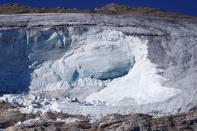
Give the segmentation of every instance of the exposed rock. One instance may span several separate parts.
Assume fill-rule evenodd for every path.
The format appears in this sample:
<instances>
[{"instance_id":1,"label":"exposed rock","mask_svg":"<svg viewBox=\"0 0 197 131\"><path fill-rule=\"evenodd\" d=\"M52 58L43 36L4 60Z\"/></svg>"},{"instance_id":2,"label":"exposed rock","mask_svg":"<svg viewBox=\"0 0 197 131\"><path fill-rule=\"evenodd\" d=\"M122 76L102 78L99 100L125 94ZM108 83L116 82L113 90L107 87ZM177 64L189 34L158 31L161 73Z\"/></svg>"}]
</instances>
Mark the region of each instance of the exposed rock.
<instances>
[{"instance_id":1,"label":"exposed rock","mask_svg":"<svg viewBox=\"0 0 197 131\"><path fill-rule=\"evenodd\" d=\"M139 15L154 16L167 17L184 18L189 18L189 16L183 15L177 13L169 12L162 10L154 8L144 7L132 8L128 6L124 5L114 4L109 4L105 6L100 8L96 8L95 11L91 11L96 13L111 14L124 14Z\"/></svg>"},{"instance_id":2,"label":"exposed rock","mask_svg":"<svg viewBox=\"0 0 197 131\"><path fill-rule=\"evenodd\" d=\"M45 113L43 116L41 115L38 120L37 118L28 120L26 116L26 121L16 124L13 122L10 124L5 125L4 127L8 127L5 131L41 131L45 130L56 131L56 130L61 131L78 131L76 130L85 131L153 131L151 130L158 131L195 131L197 128L197 112L192 112L175 115L166 116L164 117L154 118L153 116L142 114L130 114L126 115L114 114L108 115L95 121L96 122L91 123L87 117L79 115L72 115L61 113L55 113L47 112L49 113ZM19 119L22 117L15 115L18 121L25 120L23 119ZM9 127L9 125L13 125L11 126Z\"/></svg>"},{"instance_id":3,"label":"exposed rock","mask_svg":"<svg viewBox=\"0 0 197 131\"><path fill-rule=\"evenodd\" d=\"M91 125L88 118L84 116L78 115L72 115L61 113L55 113L47 112L49 113L45 113L42 117L42 114L41 116L34 119L31 119L15 125L7 128L6 130L9 131L17 131L36 130L38 131L43 130L50 131L57 130L64 131L68 130L75 131L80 129L81 130L90 129L91 127Z\"/></svg>"},{"instance_id":4,"label":"exposed rock","mask_svg":"<svg viewBox=\"0 0 197 131\"><path fill-rule=\"evenodd\" d=\"M136 130L141 129L139 130L148 129L150 128L150 122L152 118L152 116L139 114L132 114L126 115L112 114L113 115L109 115L98 120L94 123L93 124L93 131L94 129L97 130Z\"/></svg>"},{"instance_id":5,"label":"exposed rock","mask_svg":"<svg viewBox=\"0 0 197 131\"><path fill-rule=\"evenodd\" d=\"M175 115L157 118L153 118L152 116L140 114L120 115L116 114L112 115L109 115L103 118L102 118L94 123L93 122L92 130L98 130L115 131L113 130L120 131L153 131L151 130L158 131L193 131L197 129L197 112L190 112L188 113L184 113L179 115Z\"/></svg>"},{"instance_id":6,"label":"exposed rock","mask_svg":"<svg viewBox=\"0 0 197 131\"><path fill-rule=\"evenodd\" d=\"M66 124L62 122L56 123L48 123L42 122L44 123L35 124L31 126L15 126L7 128L6 131L72 131L85 130L91 128L90 123L86 122L77 122Z\"/></svg>"},{"instance_id":7,"label":"exposed rock","mask_svg":"<svg viewBox=\"0 0 197 131\"><path fill-rule=\"evenodd\" d=\"M51 12L58 13L62 13L66 11L65 9L61 7L53 8L45 8L47 7L39 8L35 8L27 6L20 4L14 3L16 4L6 4L0 5L0 14L5 14L3 13L10 14L14 14L29 13L53 13Z\"/></svg>"},{"instance_id":8,"label":"exposed rock","mask_svg":"<svg viewBox=\"0 0 197 131\"><path fill-rule=\"evenodd\" d=\"M184 18L192 18L191 16L183 15L176 13L169 12L153 8L143 7L136 8L132 8L128 6L124 5L113 4L109 4L105 6L100 8L96 8L95 10L83 10L74 8L70 9L62 7L51 8L43 7L40 8L36 7L32 7L16 3L12 4L4 4L0 5L0 14L14 14L33 13L92 13L111 14L126 14L137 15L156 16L165 17Z\"/></svg>"},{"instance_id":9,"label":"exposed rock","mask_svg":"<svg viewBox=\"0 0 197 131\"><path fill-rule=\"evenodd\" d=\"M88 117L86 117L82 115L74 115L73 113L73 115L65 113L57 113L47 112L42 115L44 116L41 116L42 118L47 120L51 119L52 120L63 119L61 120L69 118L73 118L77 119L81 121L89 121Z\"/></svg>"},{"instance_id":10,"label":"exposed rock","mask_svg":"<svg viewBox=\"0 0 197 131\"><path fill-rule=\"evenodd\" d=\"M11 126L20 121L24 121L30 119L35 118L36 115L32 114L26 114L22 113L8 103L2 102L0 102L0 128L5 128Z\"/></svg>"},{"instance_id":11,"label":"exposed rock","mask_svg":"<svg viewBox=\"0 0 197 131\"><path fill-rule=\"evenodd\" d=\"M36 130L34 129L40 130L44 128L46 130L68 129L70 130L71 129L76 130L74 129L80 128L84 129L86 128L90 128L90 125L89 120L87 117L80 115L72 115L64 113L57 113L47 112L43 114L38 114L40 113L34 114L28 114L22 113L15 107L14 107L8 103L2 102L0 102L0 129L3 128L3 129L8 127L13 126L13 127L7 129L10 130L32 130Z\"/></svg>"}]
</instances>

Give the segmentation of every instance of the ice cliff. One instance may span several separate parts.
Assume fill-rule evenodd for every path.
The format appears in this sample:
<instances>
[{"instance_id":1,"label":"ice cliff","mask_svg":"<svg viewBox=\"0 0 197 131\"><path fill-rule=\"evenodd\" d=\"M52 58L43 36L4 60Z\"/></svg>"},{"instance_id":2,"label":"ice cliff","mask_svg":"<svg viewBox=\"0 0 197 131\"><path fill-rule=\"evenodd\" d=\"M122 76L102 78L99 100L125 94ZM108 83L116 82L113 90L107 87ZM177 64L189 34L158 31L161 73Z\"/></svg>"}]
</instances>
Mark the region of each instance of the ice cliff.
<instances>
[{"instance_id":1,"label":"ice cliff","mask_svg":"<svg viewBox=\"0 0 197 131\"><path fill-rule=\"evenodd\" d=\"M28 101L34 101L38 99L32 96L42 95L40 102L46 101L40 108L55 109L53 110L86 114L93 114L97 111L103 114L113 112L143 112L148 113L152 112L173 113L188 111L197 105L197 32L197 20L193 20L153 17L121 15L69 14L49 14L9 15L0 15L0 93L4 95L1 99L18 103L29 106ZM64 97L77 98L79 102L75 103L70 102ZM54 102L48 100L54 97L62 100ZM19 94L17 95L6 95L4 94ZM31 96L28 100L25 98Z\"/></svg>"}]
</instances>

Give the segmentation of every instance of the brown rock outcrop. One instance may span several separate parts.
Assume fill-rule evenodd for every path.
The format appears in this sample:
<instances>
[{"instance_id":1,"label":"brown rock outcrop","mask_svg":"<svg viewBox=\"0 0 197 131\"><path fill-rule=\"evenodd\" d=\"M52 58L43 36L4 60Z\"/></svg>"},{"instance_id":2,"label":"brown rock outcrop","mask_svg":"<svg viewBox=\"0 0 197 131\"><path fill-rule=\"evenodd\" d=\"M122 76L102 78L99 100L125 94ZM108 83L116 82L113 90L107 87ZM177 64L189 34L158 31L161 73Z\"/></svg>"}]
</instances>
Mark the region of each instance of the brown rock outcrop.
<instances>
[{"instance_id":1,"label":"brown rock outcrop","mask_svg":"<svg viewBox=\"0 0 197 131\"><path fill-rule=\"evenodd\" d=\"M8 103L0 102L0 129L4 129L7 131L58 131L78 131L76 130L85 131L197 131L197 112L196 110L186 113L179 114L175 115L163 116L164 117L154 118L153 116L144 114L131 114L125 115L115 114L111 114L101 118L92 123L89 121L88 117L81 115L74 115L63 113L55 113L49 112L42 114L26 114L22 113L15 107L14 107ZM23 121L27 121L26 123Z\"/></svg>"},{"instance_id":2,"label":"brown rock outcrop","mask_svg":"<svg viewBox=\"0 0 197 131\"><path fill-rule=\"evenodd\" d=\"M130 114L128 115L112 114L104 117L98 120L93 123L91 123L86 119L66 123L64 122L56 122L58 121L49 122L41 120L42 121L32 123L31 125L24 125L12 126L6 129L8 131L35 131L33 130L40 131L57 131L55 130L62 131L93 131L196 131L197 129L197 112L188 112L190 113L185 113L177 115L165 116L167 117L153 118L152 116L143 114Z\"/></svg>"},{"instance_id":3,"label":"brown rock outcrop","mask_svg":"<svg viewBox=\"0 0 197 131\"><path fill-rule=\"evenodd\" d=\"M152 116L141 114L137 114L121 115L115 114L104 117L94 123L93 122L92 130L105 131L196 131L197 129L197 112L188 112L190 113L185 113L177 115L174 115L157 118L153 118Z\"/></svg>"},{"instance_id":4,"label":"brown rock outcrop","mask_svg":"<svg viewBox=\"0 0 197 131\"><path fill-rule=\"evenodd\" d=\"M185 19L192 18L197 18L195 17L189 16L171 12L169 12L153 8L142 7L138 8L132 8L128 6L115 4L110 4L100 8L97 8L93 10L87 10L75 9L77 8L70 9L62 7L50 8L44 7L40 8L36 7L32 7L20 4L14 3L16 4L4 4L0 5L0 14L14 14L33 13L90 13L109 14L123 14L136 15L153 16L164 17L183 18L187 18Z\"/></svg>"},{"instance_id":5,"label":"brown rock outcrop","mask_svg":"<svg viewBox=\"0 0 197 131\"><path fill-rule=\"evenodd\" d=\"M0 129L3 128L5 128L11 126L20 121L24 121L30 119L35 118L35 115L33 114L26 114L22 113L16 109L16 108L12 106L8 103L2 102L0 102Z\"/></svg>"}]
</instances>

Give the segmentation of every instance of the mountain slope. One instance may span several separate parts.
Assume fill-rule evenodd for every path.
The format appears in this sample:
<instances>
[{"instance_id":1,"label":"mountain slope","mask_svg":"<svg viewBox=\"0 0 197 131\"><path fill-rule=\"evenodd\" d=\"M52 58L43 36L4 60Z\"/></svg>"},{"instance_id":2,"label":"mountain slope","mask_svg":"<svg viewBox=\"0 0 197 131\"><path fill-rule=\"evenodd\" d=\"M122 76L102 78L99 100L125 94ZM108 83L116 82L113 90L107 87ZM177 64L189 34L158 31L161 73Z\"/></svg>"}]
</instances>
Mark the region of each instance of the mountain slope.
<instances>
[{"instance_id":1,"label":"mountain slope","mask_svg":"<svg viewBox=\"0 0 197 131\"><path fill-rule=\"evenodd\" d=\"M53 111L82 114L86 115L90 114L93 118L112 113L123 113L138 112L151 114L155 113L159 115L172 114L180 112L186 112L196 107L197 98L196 79L197 75L196 70L197 56L196 37L197 21L194 19L177 19L165 17L156 17L121 15L107 15L101 14L67 13L65 14L57 13L42 14L0 15L0 50L0 91L3 96L1 100L12 103L20 108L22 112L38 112Z\"/></svg>"}]
</instances>

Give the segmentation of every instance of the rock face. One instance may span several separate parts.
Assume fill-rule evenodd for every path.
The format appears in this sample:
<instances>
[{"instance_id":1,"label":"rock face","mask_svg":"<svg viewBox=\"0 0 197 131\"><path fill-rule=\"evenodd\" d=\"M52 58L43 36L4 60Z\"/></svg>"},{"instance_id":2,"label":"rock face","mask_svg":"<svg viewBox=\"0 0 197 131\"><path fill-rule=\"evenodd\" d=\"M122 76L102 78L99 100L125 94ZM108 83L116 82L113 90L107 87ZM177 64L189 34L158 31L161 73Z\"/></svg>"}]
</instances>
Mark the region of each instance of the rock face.
<instances>
[{"instance_id":1,"label":"rock face","mask_svg":"<svg viewBox=\"0 0 197 131\"><path fill-rule=\"evenodd\" d=\"M196 112L190 112L192 113L178 115L174 116L163 117L159 118L152 118L151 116L139 114L122 116L123 115L113 115L107 116L102 119L97 121L96 124L96 128L94 129L100 130L98 129L105 130L122 130L127 131L131 130L135 131L136 130L144 131L155 130L161 131L165 130L168 131L186 130L192 130L190 131L196 130L197 123L196 120Z\"/></svg>"},{"instance_id":2,"label":"rock face","mask_svg":"<svg viewBox=\"0 0 197 131\"><path fill-rule=\"evenodd\" d=\"M43 113L38 113L32 114L24 113L20 112L17 108L13 106L8 103L2 102L0 102L0 129L4 129L9 128L6 130L26 130L35 129L40 130L44 128L46 130L51 130L60 129L64 130L69 129L75 129L79 128L74 126L77 125L81 125L80 128L90 128L90 125L89 120L87 117L80 115L72 115L64 113L56 113L48 112L41 114ZM73 126L72 124L68 125L68 123L73 123Z\"/></svg>"},{"instance_id":3,"label":"rock face","mask_svg":"<svg viewBox=\"0 0 197 131\"><path fill-rule=\"evenodd\" d=\"M189 19L194 18L196 17L193 17L176 13L164 11L162 10L151 8L132 8L128 6L124 5L112 4L107 5L103 7L94 9L95 10L90 10L72 9L68 9L63 7L49 8L43 7L45 8L37 8L31 7L15 3L17 4L4 4L0 5L0 14L16 14L35 13L93 13L98 14L96 13L103 14L125 14L136 15L155 16L166 17L181 18L185 18Z\"/></svg>"},{"instance_id":4,"label":"rock face","mask_svg":"<svg viewBox=\"0 0 197 131\"><path fill-rule=\"evenodd\" d=\"M191 113L172 116L157 118L152 118L152 116L145 115L141 114L128 115L124 116L116 114L107 116L103 118L102 118L93 124L95 125L92 127L96 129L94 130L111 130L134 131L147 131L151 130L166 131L189 130L187 131L191 130L192 131L197 129L196 126L197 126L196 117L197 116L196 112L189 112Z\"/></svg>"},{"instance_id":5,"label":"rock face","mask_svg":"<svg viewBox=\"0 0 197 131\"><path fill-rule=\"evenodd\" d=\"M35 115L31 114L26 114L22 113L15 108L9 104L4 102L0 102L0 129L3 128L5 128L13 125L20 121L24 121L26 120L35 118Z\"/></svg>"},{"instance_id":6,"label":"rock face","mask_svg":"<svg viewBox=\"0 0 197 131\"><path fill-rule=\"evenodd\" d=\"M88 131L139 131L150 131L154 130L161 131L195 131L197 128L197 111L192 111L194 112L185 113L177 115L165 116L166 117L153 118L152 116L143 114L132 114L126 115L114 114L108 115L95 121L96 122L90 123L89 121L86 117L78 115L73 115L58 113L51 113L49 112L39 116L39 118L31 119L30 120L26 119L26 121L19 119L21 122L17 124L11 123L9 124L11 125L4 125L4 126L9 128L4 129L7 131L19 131L34 130L39 131L44 130L49 131L47 130L53 131L57 130L64 131L70 130L71 131L81 130ZM18 114L14 116L18 118Z\"/></svg>"}]
</instances>

